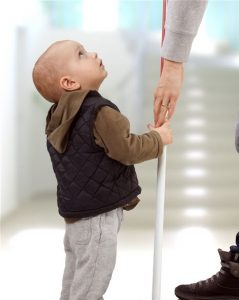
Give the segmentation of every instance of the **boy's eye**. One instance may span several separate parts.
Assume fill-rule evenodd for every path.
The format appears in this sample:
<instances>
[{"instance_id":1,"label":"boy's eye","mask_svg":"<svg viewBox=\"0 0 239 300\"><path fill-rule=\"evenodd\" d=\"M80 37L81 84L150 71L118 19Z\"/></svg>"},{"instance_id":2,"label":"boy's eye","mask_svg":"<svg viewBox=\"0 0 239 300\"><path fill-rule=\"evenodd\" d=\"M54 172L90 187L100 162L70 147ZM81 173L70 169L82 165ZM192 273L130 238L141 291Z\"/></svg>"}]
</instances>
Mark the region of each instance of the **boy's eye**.
<instances>
[{"instance_id":1,"label":"boy's eye","mask_svg":"<svg viewBox=\"0 0 239 300\"><path fill-rule=\"evenodd\" d=\"M79 52L79 56L83 55L83 54L80 50Z\"/></svg>"}]
</instances>

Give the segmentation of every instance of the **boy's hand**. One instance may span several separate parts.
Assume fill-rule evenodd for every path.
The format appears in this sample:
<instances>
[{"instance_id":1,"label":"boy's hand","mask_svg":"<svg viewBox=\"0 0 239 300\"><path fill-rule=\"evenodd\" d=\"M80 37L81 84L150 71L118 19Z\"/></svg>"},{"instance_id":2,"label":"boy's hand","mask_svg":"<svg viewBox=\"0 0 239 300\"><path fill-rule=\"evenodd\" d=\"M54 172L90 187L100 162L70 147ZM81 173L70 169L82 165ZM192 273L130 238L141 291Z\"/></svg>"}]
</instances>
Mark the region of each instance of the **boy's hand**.
<instances>
[{"instance_id":1,"label":"boy's hand","mask_svg":"<svg viewBox=\"0 0 239 300\"><path fill-rule=\"evenodd\" d=\"M147 126L150 131L153 131L151 130L158 132L158 133L160 136L164 145L167 145L172 143L173 141L172 131L170 127L170 123L169 121L165 121L162 126L158 127L154 127L153 125L149 124Z\"/></svg>"}]
</instances>

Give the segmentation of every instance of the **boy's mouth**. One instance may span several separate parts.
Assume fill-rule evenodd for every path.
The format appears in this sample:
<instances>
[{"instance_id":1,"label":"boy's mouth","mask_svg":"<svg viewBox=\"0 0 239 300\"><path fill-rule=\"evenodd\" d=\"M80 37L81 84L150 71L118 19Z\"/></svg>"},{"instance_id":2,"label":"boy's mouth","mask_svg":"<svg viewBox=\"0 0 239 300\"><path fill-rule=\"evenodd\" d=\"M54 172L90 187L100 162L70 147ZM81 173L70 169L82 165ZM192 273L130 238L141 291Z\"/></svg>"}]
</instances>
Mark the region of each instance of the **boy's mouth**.
<instances>
[{"instance_id":1,"label":"boy's mouth","mask_svg":"<svg viewBox=\"0 0 239 300\"><path fill-rule=\"evenodd\" d=\"M102 60L100 60L100 67L103 66Z\"/></svg>"}]
</instances>

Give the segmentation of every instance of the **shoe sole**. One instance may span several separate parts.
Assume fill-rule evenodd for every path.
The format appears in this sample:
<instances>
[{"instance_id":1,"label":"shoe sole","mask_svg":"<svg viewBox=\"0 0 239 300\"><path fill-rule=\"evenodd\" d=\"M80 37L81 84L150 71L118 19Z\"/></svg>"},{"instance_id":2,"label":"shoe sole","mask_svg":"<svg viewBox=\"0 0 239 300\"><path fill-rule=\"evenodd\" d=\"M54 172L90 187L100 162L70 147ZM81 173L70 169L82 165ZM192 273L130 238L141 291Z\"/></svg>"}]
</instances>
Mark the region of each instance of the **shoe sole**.
<instances>
[{"instance_id":1,"label":"shoe sole","mask_svg":"<svg viewBox=\"0 0 239 300\"><path fill-rule=\"evenodd\" d=\"M222 296L216 297L218 296L208 297L197 297L193 296L195 297L185 296L183 295L179 296L176 294L177 297L182 300L239 300L239 297L231 296L233 297L229 296Z\"/></svg>"},{"instance_id":2,"label":"shoe sole","mask_svg":"<svg viewBox=\"0 0 239 300\"><path fill-rule=\"evenodd\" d=\"M206 297L202 298L203 297L197 298L188 298L178 297L177 295L178 299L183 300L239 300L239 297L235 298L227 297L220 298L216 297L210 298Z\"/></svg>"},{"instance_id":3,"label":"shoe sole","mask_svg":"<svg viewBox=\"0 0 239 300\"><path fill-rule=\"evenodd\" d=\"M206 297L194 298L196 297L192 298L188 298L178 297L177 295L178 299L183 300L239 300L239 297L236 298L228 297L229 296L221 298L216 297L210 298Z\"/></svg>"}]
</instances>

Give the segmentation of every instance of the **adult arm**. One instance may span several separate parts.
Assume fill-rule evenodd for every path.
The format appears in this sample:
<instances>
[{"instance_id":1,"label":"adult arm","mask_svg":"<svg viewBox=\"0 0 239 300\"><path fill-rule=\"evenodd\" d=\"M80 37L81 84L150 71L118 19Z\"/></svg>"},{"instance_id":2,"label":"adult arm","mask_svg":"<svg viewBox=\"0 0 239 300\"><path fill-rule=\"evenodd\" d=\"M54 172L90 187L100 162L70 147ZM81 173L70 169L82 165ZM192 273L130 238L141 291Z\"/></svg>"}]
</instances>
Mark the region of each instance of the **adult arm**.
<instances>
[{"instance_id":1,"label":"adult arm","mask_svg":"<svg viewBox=\"0 0 239 300\"><path fill-rule=\"evenodd\" d=\"M187 61L190 53L193 41L197 33L198 29L203 17L208 1L204 0L168 0L168 4L167 11L165 29L165 37L163 45L161 51L161 56L166 59L172 61L176 62L183 63Z\"/></svg>"},{"instance_id":2,"label":"adult arm","mask_svg":"<svg viewBox=\"0 0 239 300\"><path fill-rule=\"evenodd\" d=\"M155 102L154 105L154 113L155 125L158 126L162 124L165 118L167 110L169 119L173 116L178 98L179 97L183 81L183 65L188 59L191 49L193 41L196 35L207 5L208 0L168 0L167 13L166 18L164 43L161 49L161 55L164 59L164 65L163 70L154 95Z\"/></svg>"}]
</instances>

